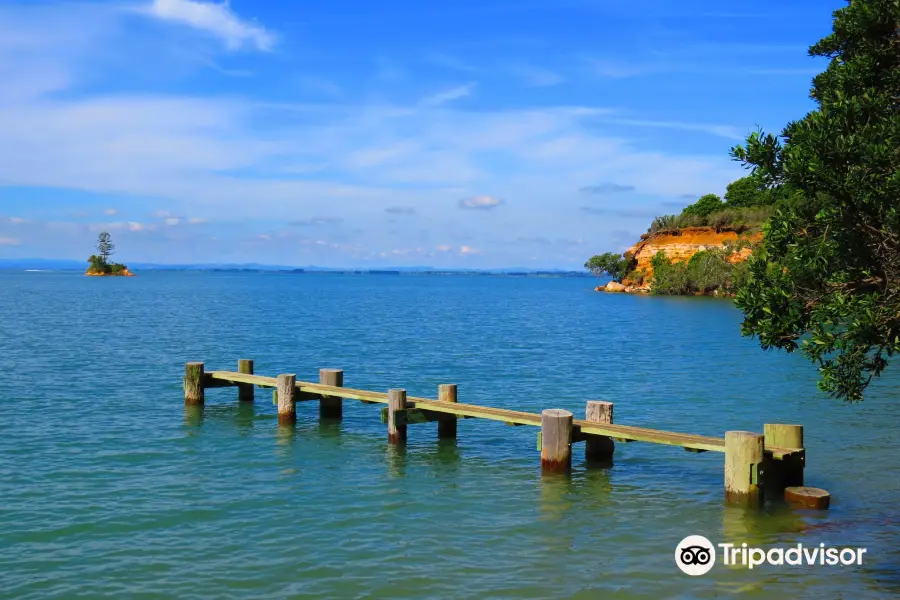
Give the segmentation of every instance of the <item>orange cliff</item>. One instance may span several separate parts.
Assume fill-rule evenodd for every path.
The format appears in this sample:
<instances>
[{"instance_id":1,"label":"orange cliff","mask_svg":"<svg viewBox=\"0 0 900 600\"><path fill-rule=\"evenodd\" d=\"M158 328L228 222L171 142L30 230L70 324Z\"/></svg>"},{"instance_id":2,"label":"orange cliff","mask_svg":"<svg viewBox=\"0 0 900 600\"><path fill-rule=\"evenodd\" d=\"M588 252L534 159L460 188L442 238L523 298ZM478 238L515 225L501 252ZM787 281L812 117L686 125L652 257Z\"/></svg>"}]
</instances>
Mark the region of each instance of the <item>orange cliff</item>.
<instances>
[{"instance_id":1,"label":"orange cliff","mask_svg":"<svg viewBox=\"0 0 900 600\"><path fill-rule=\"evenodd\" d=\"M720 248L727 242L736 242L740 240L746 240L754 244L762 240L762 233L758 231L745 233L728 229L718 230L713 227L691 227L683 229L658 233L649 233L641 236L641 240L627 251L636 261L635 271L644 272L645 281L641 287L627 280L620 284L612 282L605 287L599 286L596 291L649 291L650 287L646 281L652 276L651 260L660 250L673 262L689 261L692 256L701 251ZM752 248L746 247L730 255L728 260L733 263L743 262L752 254Z\"/></svg>"},{"instance_id":2,"label":"orange cliff","mask_svg":"<svg viewBox=\"0 0 900 600\"><path fill-rule=\"evenodd\" d=\"M101 277L107 276L114 277L119 276L132 277L136 275L132 272L130 272L127 268L122 271L117 273L111 273L93 272L89 270L85 273L86 276Z\"/></svg>"}]
</instances>

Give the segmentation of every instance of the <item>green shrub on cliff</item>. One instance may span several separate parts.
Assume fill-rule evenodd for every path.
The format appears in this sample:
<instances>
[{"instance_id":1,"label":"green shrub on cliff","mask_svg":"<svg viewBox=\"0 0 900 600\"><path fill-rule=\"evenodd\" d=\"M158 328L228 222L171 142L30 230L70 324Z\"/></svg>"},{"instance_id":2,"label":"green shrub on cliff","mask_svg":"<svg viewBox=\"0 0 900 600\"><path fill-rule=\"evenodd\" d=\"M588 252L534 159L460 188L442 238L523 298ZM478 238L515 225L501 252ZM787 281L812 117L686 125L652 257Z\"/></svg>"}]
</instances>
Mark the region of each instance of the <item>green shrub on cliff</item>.
<instances>
[{"instance_id":1,"label":"green shrub on cliff","mask_svg":"<svg viewBox=\"0 0 900 600\"><path fill-rule=\"evenodd\" d=\"M654 294L667 295L678 295L687 294L690 290L687 272L687 263L683 262L673 262L667 257L663 251L659 251L651 260L651 265L653 269L652 284L652 291Z\"/></svg>"},{"instance_id":2,"label":"green shrub on cliff","mask_svg":"<svg viewBox=\"0 0 900 600\"><path fill-rule=\"evenodd\" d=\"M738 252L749 243L742 241L738 243L726 244L721 248L705 250L696 253L687 261L672 262L661 250L651 259L653 270L652 293L665 295L733 293L745 283L747 276L747 266L741 263L732 264L729 259L733 253Z\"/></svg>"}]
</instances>

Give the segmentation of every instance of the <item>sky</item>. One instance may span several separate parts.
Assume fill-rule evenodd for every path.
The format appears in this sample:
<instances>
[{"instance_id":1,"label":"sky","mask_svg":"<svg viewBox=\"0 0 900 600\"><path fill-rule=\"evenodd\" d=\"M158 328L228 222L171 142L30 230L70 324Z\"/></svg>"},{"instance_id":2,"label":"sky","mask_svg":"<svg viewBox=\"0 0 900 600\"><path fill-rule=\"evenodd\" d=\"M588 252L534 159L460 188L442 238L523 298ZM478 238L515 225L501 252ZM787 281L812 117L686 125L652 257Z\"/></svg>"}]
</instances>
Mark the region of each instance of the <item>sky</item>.
<instances>
[{"instance_id":1,"label":"sky","mask_svg":"<svg viewBox=\"0 0 900 600\"><path fill-rule=\"evenodd\" d=\"M758 127L775 132L815 108L809 97L811 78L827 64L806 54L809 46L831 31L831 12L844 4L839 0L757 0L751 4L709 0L404 0L311 2L279 0L140 0L114 1L0 0L0 258L88 258L100 231L110 231L121 262L199 263L217 262L339 267L430 266L442 268L580 268L590 255L632 246L655 215L673 213L705 193L723 194L727 183L746 173L727 151Z\"/></svg>"}]
</instances>

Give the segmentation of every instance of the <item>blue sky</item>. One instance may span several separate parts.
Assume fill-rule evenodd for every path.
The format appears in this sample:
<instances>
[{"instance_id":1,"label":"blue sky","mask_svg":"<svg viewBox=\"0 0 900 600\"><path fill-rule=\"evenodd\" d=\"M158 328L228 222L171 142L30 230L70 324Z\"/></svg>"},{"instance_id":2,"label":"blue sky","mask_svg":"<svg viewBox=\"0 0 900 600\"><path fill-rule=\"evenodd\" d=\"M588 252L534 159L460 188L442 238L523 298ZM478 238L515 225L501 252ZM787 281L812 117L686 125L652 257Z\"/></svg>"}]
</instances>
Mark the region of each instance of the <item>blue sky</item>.
<instances>
[{"instance_id":1,"label":"blue sky","mask_svg":"<svg viewBox=\"0 0 900 600\"><path fill-rule=\"evenodd\" d=\"M825 64L806 55L807 47L829 32L838 0L758 0L752 3L695 0L341 1L334 2L147 0L101 2L0 0L0 258L86 258L100 230L111 231L122 261L189 262L260 262L295 265L579 268L590 254L631 246L656 214L675 212L702 193L720 193L744 171L728 158L728 149L758 125L773 131L810 111L809 81Z\"/></svg>"}]
</instances>

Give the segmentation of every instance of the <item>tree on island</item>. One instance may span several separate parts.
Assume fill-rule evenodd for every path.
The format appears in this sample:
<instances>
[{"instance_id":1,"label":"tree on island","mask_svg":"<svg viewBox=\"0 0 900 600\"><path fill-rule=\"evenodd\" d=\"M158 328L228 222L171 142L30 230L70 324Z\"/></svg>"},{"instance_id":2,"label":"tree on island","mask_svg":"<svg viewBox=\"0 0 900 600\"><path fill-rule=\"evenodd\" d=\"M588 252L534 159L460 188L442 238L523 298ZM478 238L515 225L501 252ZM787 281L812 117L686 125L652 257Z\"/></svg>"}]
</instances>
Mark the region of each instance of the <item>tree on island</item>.
<instances>
[{"instance_id":1,"label":"tree on island","mask_svg":"<svg viewBox=\"0 0 900 600\"><path fill-rule=\"evenodd\" d=\"M98 254L90 256L88 260L89 263L88 274L94 274L115 275L127 273L127 266L119 263L109 263L109 257L114 254L115 246L111 240L111 235L107 232L102 232L98 235L97 248Z\"/></svg>"},{"instance_id":2,"label":"tree on island","mask_svg":"<svg viewBox=\"0 0 900 600\"><path fill-rule=\"evenodd\" d=\"M810 96L819 106L800 120L789 123L778 136L758 131L730 151L734 159L743 162L770 189L787 188L795 194L791 202L780 203L765 229L764 245L750 258L748 281L738 292L736 303L745 315L741 333L758 338L763 349L777 348L801 353L818 365L821 377L818 387L834 396L852 401L861 400L865 389L888 366L888 359L900 351L900 108L900 3L896 0L848 0L848 6L833 12L833 32L809 49L809 55L831 58L828 68L814 78Z\"/></svg>"},{"instance_id":3,"label":"tree on island","mask_svg":"<svg viewBox=\"0 0 900 600\"><path fill-rule=\"evenodd\" d=\"M114 252L115 247L111 240L111 235L107 232L101 232L98 237L97 249L105 264L108 263L109 258Z\"/></svg>"}]
</instances>

